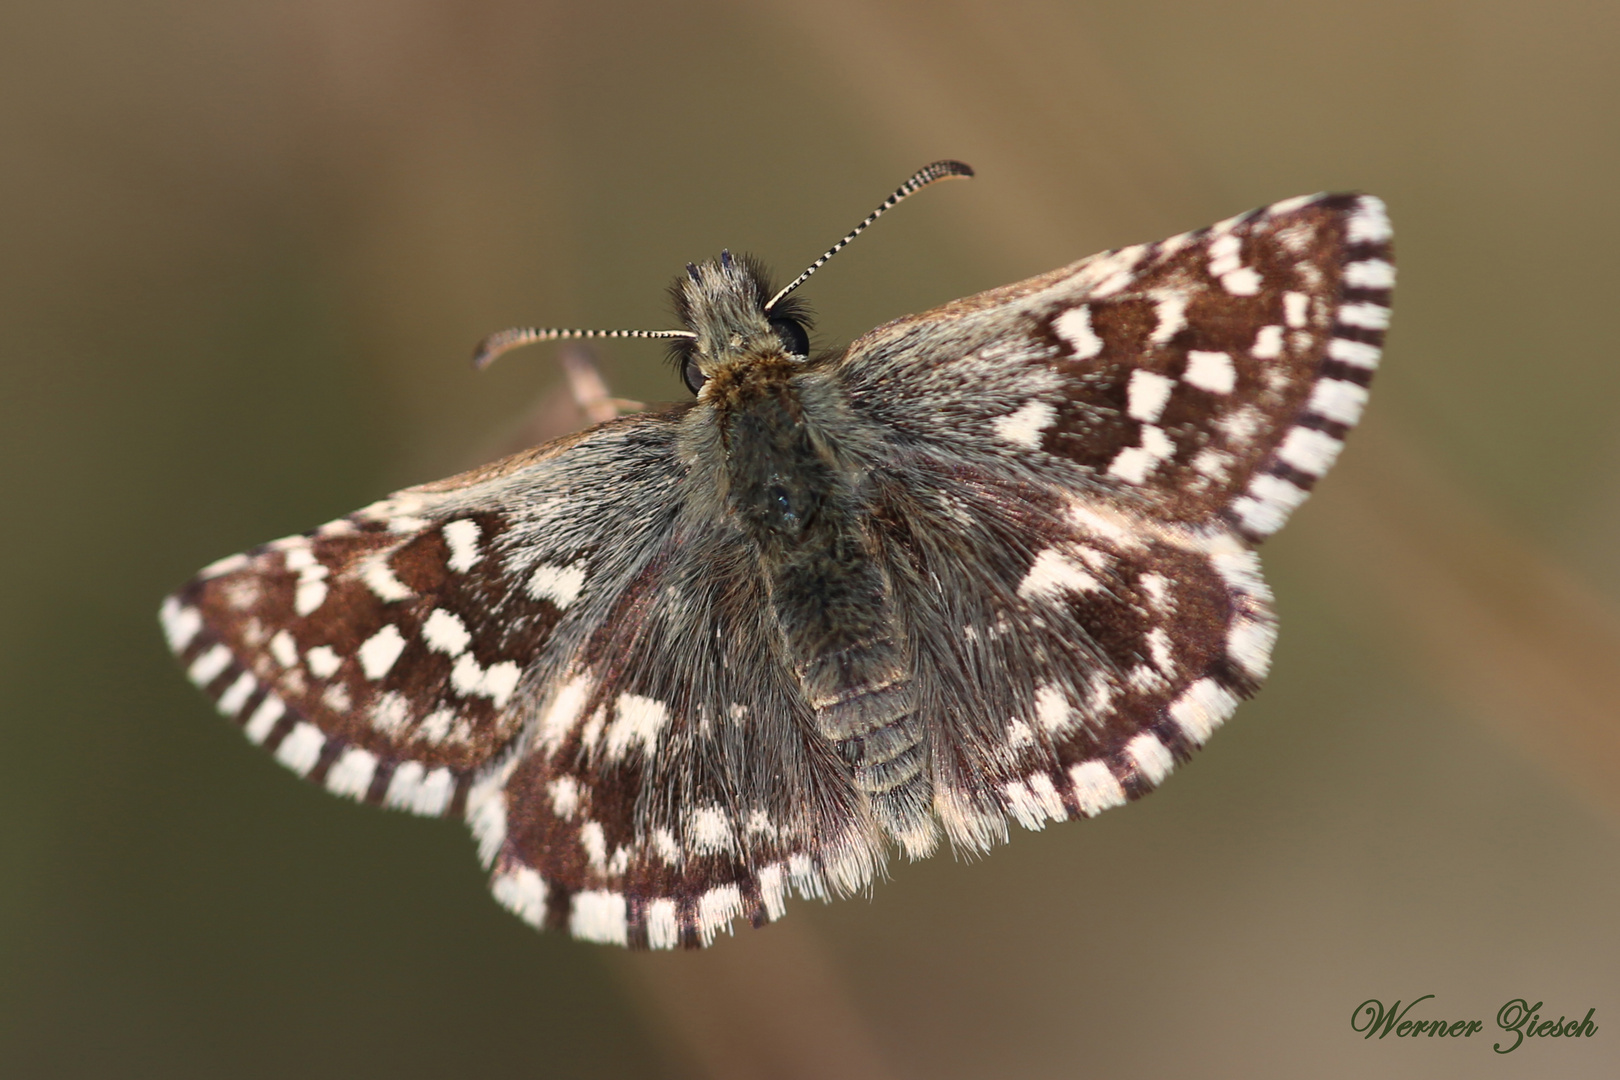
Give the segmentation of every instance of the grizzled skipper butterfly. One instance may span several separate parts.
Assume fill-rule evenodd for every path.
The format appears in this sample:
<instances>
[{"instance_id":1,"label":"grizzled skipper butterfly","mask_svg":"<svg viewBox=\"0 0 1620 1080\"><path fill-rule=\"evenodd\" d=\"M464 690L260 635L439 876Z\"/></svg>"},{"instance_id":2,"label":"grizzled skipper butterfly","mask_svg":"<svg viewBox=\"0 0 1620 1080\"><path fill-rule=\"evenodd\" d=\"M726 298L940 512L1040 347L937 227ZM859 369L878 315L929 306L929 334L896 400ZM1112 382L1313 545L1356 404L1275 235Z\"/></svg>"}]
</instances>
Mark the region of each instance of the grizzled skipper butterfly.
<instances>
[{"instance_id":1,"label":"grizzled skipper butterfly","mask_svg":"<svg viewBox=\"0 0 1620 1080\"><path fill-rule=\"evenodd\" d=\"M335 522L217 562L163 603L162 626L192 681L281 764L338 795L469 822L498 900L526 921L590 940L650 948L707 945L739 915L759 924L782 916L788 896L845 895L870 883L894 847L915 860L941 842L975 853L1007 839L1009 817L1027 828L1099 813L1153 789L1265 678L1276 626L1254 546L1279 528L1329 468L1362 411L1387 322L1394 277L1384 205L1364 194L1298 197L1163 241L1118 250L873 329L842 352L810 353L806 313L788 295L882 212L931 182L972 172L949 160L925 167L788 287L774 292L760 263L728 254L688 269L673 287L680 331L512 330L486 340L479 361L527 341L590 336L668 337L694 400L617 419L450 479L407 489Z\"/></svg>"}]
</instances>

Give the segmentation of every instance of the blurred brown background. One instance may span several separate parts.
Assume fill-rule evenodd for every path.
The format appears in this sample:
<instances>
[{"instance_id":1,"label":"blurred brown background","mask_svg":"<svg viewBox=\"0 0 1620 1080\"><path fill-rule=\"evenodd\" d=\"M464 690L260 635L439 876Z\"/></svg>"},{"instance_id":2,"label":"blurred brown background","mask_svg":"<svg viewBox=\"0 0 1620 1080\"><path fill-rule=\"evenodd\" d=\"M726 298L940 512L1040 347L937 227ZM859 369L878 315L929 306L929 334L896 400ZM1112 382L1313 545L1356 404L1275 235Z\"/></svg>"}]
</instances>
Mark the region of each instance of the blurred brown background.
<instances>
[{"instance_id":1,"label":"blurred brown background","mask_svg":"<svg viewBox=\"0 0 1620 1080\"><path fill-rule=\"evenodd\" d=\"M19 1076L1316 1076L1611 1076L1620 1056L1620 366L1615 315L1620 214L1620 6L1590 0L1129 2L605 3L23 0L0 9L0 415L5 515L0 560L0 1073ZM1284 626L1271 685L1156 796L1093 822L1023 834L982 862L903 865L866 900L792 904L786 921L696 955L629 956L529 930L490 901L463 827L355 807L297 782L218 719L165 656L154 618L160 595L214 557L330 519L399 486L448 474L497 449L557 380L549 349L527 350L474 377L464 361L482 334L507 325L665 326L664 286L683 263L731 246L795 273L917 166L942 155L971 161L980 176L909 202L807 287L829 344L903 313L1302 192L1361 187L1390 201L1401 264L1396 320L1370 416L1336 472L1266 552ZM1500 1058L1484 1039L1364 1042L1349 1026L1357 1003L1433 994L1427 1015L1486 1020L1510 997L1545 1000L1551 1016L1597 1008L1595 1039L1538 1041ZM653 400L684 394L654 345L624 345L605 361L617 393Z\"/></svg>"}]
</instances>

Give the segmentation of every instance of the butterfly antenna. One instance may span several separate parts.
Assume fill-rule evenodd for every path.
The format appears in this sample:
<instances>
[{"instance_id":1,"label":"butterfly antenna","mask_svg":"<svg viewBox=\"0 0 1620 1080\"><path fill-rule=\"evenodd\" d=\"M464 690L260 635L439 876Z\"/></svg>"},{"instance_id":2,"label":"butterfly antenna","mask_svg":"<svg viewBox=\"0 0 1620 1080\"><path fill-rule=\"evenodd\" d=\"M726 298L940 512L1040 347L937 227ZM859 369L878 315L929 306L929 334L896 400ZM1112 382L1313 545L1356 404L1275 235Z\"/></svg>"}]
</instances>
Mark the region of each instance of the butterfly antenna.
<instances>
[{"instance_id":1,"label":"butterfly antenna","mask_svg":"<svg viewBox=\"0 0 1620 1080\"><path fill-rule=\"evenodd\" d=\"M909 196L940 180L957 177L970 178L976 174L968 164L953 160L941 160L928 165L914 174L859 224L806 269L793 281L774 296L764 307L767 312L799 286L887 211Z\"/></svg>"},{"instance_id":2,"label":"butterfly antenna","mask_svg":"<svg viewBox=\"0 0 1620 1080\"><path fill-rule=\"evenodd\" d=\"M480 342L473 355L473 368L481 370L509 350L537 342L597 338L695 338L695 333L685 330L600 330L513 328L491 334Z\"/></svg>"}]
</instances>

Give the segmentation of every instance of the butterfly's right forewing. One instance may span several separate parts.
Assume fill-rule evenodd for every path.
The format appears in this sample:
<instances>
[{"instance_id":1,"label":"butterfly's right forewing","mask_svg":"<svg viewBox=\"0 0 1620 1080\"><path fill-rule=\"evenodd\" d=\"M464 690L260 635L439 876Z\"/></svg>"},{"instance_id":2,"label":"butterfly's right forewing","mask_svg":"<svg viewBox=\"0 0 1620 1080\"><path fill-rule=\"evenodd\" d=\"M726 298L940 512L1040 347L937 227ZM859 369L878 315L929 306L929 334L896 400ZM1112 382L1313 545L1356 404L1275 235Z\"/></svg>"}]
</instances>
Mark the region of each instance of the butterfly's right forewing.
<instances>
[{"instance_id":1,"label":"butterfly's right forewing","mask_svg":"<svg viewBox=\"0 0 1620 1080\"><path fill-rule=\"evenodd\" d=\"M170 643L199 687L281 763L335 793L423 813L465 816L475 834L497 898L526 920L593 940L654 947L707 944L737 916L761 922L781 915L787 896L849 892L869 882L884 856L867 813L832 745L819 737L780 638L757 556L692 476L682 450L683 409L629 417L455 478L407 490L319 529L221 561L175 593L162 608Z\"/></svg>"},{"instance_id":2,"label":"butterfly's right forewing","mask_svg":"<svg viewBox=\"0 0 1620 1080\"><path fill-rule=\"evenodd\" d=\"M736 916L760 922L779 917L789 894L819 896L858 888L870 879L881 856L864 809L831 745L818 737L791 667L784 663L767 593L757 565L729 525L698 515L683 515L579 647L542 700L527 750L471 792L470 814L493 861L495 894L522 917L594 940L657 948L706 944Z\"/></svg>"},{"instance_id":3,"label":"butterfly's right forewing","mask_svg":"<svg viewBox=\"0 0 1620 1080\"><path fill-rule=\"evenodd\" d=\"M608 425L445 481L408 489L344 518L216 563L168 598L161 612L170 643L193 679L245 733L285 765L336 793L431 814L460 813L472 781L519 741L533 717L535 696L551 683L667 530L674 507L651 493L667 491L675 475L670 419L648 415Z\"/></svg>"}]
</instances>

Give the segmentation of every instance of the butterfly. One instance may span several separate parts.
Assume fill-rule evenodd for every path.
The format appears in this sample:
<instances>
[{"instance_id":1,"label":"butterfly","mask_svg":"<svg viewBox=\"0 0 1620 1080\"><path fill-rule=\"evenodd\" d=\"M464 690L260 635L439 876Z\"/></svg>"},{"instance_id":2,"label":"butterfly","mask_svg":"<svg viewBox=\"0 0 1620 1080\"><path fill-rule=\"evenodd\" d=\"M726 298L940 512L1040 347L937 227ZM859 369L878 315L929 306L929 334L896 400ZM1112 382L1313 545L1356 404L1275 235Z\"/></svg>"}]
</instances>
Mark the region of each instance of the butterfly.
<instances>
[{"instance_id":1,"label":"butterfly","mask_svg":"<svg viewBox=\"0 0 1620 1080\"><path fill-rule=\"evenodd\" d=\"M972 170L942 161L922 170L788 287L774 292L756 260L730 255L689 267L672 289L683 329L666 331L511 330L486 339L480 360L527 341L586 336L667 337L693 400L622 417L449 479L403 490L342 519L214 563L164 602L160 621L189 678L282 765L339 796L469 822L496 899L529 923L636 948L705 947L740 917L759 925L782 916L790 896L829 898L866 888L894 853L920 859L942 843L975 854L1007 839L1009 828L1091 816L1151 791L1217 729L1266 676L1277 625L1254 546L1278 529L1328 470L1362 412L1388 320L1394 276L1384 204L1364 194L1294 197L1198 231L1114 251L875 328L841 351L812 352L807 316L790 293L886 209L927 184Z\"/></svg>"}]
</instances>

